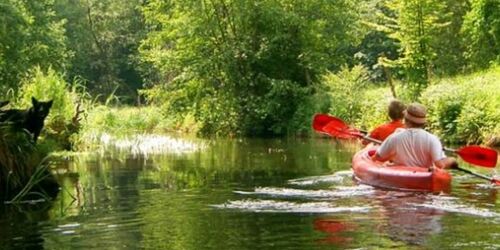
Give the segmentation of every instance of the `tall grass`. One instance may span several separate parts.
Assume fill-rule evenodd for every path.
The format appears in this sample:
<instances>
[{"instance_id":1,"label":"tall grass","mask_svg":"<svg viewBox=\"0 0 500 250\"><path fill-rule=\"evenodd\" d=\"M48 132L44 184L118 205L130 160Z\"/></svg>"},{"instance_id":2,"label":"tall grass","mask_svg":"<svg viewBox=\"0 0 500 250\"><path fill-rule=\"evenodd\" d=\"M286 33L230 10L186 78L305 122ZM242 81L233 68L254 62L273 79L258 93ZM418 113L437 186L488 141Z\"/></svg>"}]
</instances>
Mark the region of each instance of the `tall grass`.
<instances>
[{"instance_id":1,"label":"tall grass","mask_svg":"<svg viewBox=\"0 0 500 250\"><path fill-rule=\"evenodd\" d=\"M174 122L174 121L163 116L159 107L152 106L136 107L110 107L103 105L95 105L88 112L85 120L82 124L80 132L75 139L75 144L78 149L82 150L92 148L94 144L99 142L102 135L108 134L112 134L116 136L124 135L148 133L155 133L176 132L183 128L185 132L191 132L196 131L196 125L192 119L192 125L188 124L189 119L185 119L186 123L183 124ZM190 127L192 130L188 131Z\"/></svg>"},{"instance_id":2,"label":"tall grass","mask_svg":"<svg viewBox=\"0 0 500 250\"><path fill-rule=\"evenodd\" d=\"M0 179L1 183L0 190L8 196L11 190L16 190L23 187L34 171L34 166L30 164L31 158L35 151L35 147L30 141L30 135L24 131L17 131L17 129L9 124L0 123Z\"/></svg>"}]
</instances>

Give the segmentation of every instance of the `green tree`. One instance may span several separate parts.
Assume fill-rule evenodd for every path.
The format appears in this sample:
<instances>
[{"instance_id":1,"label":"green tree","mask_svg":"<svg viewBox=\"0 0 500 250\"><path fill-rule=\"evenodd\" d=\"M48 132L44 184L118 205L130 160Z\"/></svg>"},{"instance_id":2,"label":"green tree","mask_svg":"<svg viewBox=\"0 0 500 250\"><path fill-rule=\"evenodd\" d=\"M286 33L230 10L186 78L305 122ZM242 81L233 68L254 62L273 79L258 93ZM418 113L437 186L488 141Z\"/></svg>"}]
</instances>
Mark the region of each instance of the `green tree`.
<instances>
[{"instance_id":1,"label":"green tree","mask_svg":"<svg viewBox=\"0 0 500 250\"><path fill-rule=\"evenodd\" d=\"M120 0L109 0L105 1L91 0L57 0L57 12L60 19L66 20L65 26L67 31L68 45L74 55L71 61L71 65L68 69L68 77L72 78L77 76L86 80L86 86L92 94L104 98L113 93L120 96L128 97L134 100L138 89L142 87L142 79L138 71L138 65L136 57L139 41L143 38L144 30L143 20L140 11L141 0L124 1Z\"/></svg>"},{"instance_id":2,"label":"green tree","mask_svg":"<svg viewBox=\"0 0 500 250\"><path fill-rule=\"evenodd\" d=\"M143 10L148 25L151 30L141 47L142 61L153 64L157 72L156 87L148 92L151 98L164 104L166 114L183 116L191 112L202 125L202 132L209 134L278 135L290 132L288 125L293 123L293 118L301 115L296 112L308 103L307 97L314 93L313 88L321 73L328 69L335 70L350 60L350 47L359 42L358 1L307 1L298 3L291 0L263 0L255 1L233 0L177 1L151 0Z\"/></svg>"},{"instance_id":3,"label":"green tree","mask_svg":"<svg viewBox=\"0 0 500 250\"><path fill-rule=\"evenodd\" d=\"M354 55L355 60L360 63L364 65L369 71L371 80L375 82L388 81L391 76L389 71L382 65L379 62L379 58L383 57L392 60L396 60L401 56L399 52L399 43L394 39L388 37L385 33L376 30L372 30L367 33L359 47L356 49L360 50Z\"/></svg>"},{"instance_id":4,"label":"green tree","mask_svg":"<svg viewBox=\"0 0 500 250\"><path fill-rule=\"evenodd\" d=\"M435 50L436 55L433 61L433 72L439 76L454 75L461 72L465 68L466 62L464 55L465 46L459 34L463 24L465 15L470 8L467 0L446 0L448 1L443 1L446 5L443 13L450 13L446 20L449 24L445 28L439 29L433 42L432 46Z\"/></svg>"},{"instance_id":5,"label":"green tree","mask_svg":"<svg viewBox=\"0 0 500 250\"><path fill-rule=\"evenodd\" d=\"M495 62L500 62L500 0L471 0L471 10L466 14L462 29L462 33L464 37L464 43L466 46L465 56L473 69L484 68Z\"/></svg>"},{"instance_id":6,"label":"green tree","mask_svg":"<svg viewBox=\"0 0 500 250\"><path fill-rule=\"evenodd\" d=\"M446 8L446 2L435 0L410 0L406 1L386 0L379 8L379 19L378 23L372 26L381 31L388 33L390 37L400 42L402 57L396 60L386 60L387 66L398 67L403 67L406 80L412 84L410 88L416 97L427 84L438 54L439 48L436 47L439 34L442 32L443 28L449 25L450 14Z\"/></svg>"},{"instance_id":7,"label":"green tree","mask_svg":"<svg viewBox=\"0 0 500 250\"><path fill-rule=\"evenodd\" d=\"M63 70L67 63L69 55L66 46L64 32L63 21L57 19L54 12L52 0L41 0L37 1L25 0L0 0L0 91L4 92L6 89L11 88L17 89L20 80L28 70L37 65L39 65L45 69L51 67L57 70Z\"/></svg>"}]
</instances>

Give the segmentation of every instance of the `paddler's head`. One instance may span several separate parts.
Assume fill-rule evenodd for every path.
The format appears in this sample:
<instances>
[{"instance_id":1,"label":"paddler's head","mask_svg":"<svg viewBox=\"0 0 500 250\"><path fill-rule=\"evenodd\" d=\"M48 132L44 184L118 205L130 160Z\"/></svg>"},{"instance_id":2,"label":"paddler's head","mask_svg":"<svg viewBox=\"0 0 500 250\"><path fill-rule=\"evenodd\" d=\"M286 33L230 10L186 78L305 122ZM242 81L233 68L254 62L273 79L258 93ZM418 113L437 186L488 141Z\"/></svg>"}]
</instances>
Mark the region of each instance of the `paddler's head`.
<instances>
[{"instance_id":1,"label":"paddler's head","mask_svg":"<svg viewBox=\"0 0 500 250\"><path fill-rule=\"evenodd\" d=\"M399 120L403 119L404 115L404 111L406 108L405 104L402 102L396 99L393 99L389 104L388 109L388 113L389 117L393 120Z\"/></svg>"},{"instance_id":2,"label":"paddler's head","mask_svg":"<svg viewBox=\"0 0 500 250\"><path fill-rule=\"evenodd\" d=\"M426 108L422 104L416 103L411 103L413 104L408 105L407 109L404 112L404 119L406 127L413 128L421 128L425 126L426 122L426 116L427 112Z\"/></svg>"}]
</instances>

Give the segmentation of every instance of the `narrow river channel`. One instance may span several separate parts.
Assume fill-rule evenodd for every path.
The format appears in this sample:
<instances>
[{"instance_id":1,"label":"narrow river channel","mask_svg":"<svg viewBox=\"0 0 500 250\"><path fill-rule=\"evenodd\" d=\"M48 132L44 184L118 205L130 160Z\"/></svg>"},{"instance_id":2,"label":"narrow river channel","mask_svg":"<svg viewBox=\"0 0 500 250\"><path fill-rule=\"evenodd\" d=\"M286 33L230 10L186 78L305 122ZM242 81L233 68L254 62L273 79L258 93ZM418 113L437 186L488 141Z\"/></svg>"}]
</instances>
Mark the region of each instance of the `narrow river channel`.
<instances>
[{"instance_id":1,"label":"narrow river channel","mask_svg":"<svg viewBox=\"0 0 500 250\"><path fill-rule=\"evenodd\" d=\"M357 144L340 143L326 139L230 139L210 140L173 138L164 136L137 136L126 139L102 138L102 147L92 152L55 160L53 165L64 187L53 202L34 201L30 204L2 205L0 216L0 249L253 249L500 249L500 189L492 186L480 179L458 172L452 172L454 177L450 194L430 194L388 191L357 184L353 179L350 169L352 155L361 147Z\"/></svg>"}]
</instances>

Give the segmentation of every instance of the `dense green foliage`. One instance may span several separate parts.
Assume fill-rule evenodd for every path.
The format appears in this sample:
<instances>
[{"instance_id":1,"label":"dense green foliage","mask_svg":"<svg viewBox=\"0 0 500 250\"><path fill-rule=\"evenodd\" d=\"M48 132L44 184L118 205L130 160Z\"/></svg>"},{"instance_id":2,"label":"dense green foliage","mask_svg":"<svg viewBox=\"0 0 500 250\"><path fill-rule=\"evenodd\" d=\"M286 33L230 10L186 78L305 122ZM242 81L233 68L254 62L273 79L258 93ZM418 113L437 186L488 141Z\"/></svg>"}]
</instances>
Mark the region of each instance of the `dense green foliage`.
<instances>
[{"instance_id":1,"label":"dense green foliage","mask_svg":"<svg viewBox=\"0 0 500 250\"><path fill-rule=\"evenodd\" d=\"M308 104L307 97L313 93L312 87L324 69L336 68L348 62L346 50L350 44L356 44L357 26L356 1L319 2L297 3L293 1L213 1L189 3L179 2L152 1L146 6L144 11L148 24L157 28L150 33L141 48L143 58L154 65L160 74L165 77L157 86L148 93L153 102L163 103L167 113L175 113L180 115L193 114L201 124L201 132L206 134L281 135L286 134L300 107Z\"/></svg>"},{"instance_id":2,"label":"dense green foliage","mask_svg":"<svg viewBox=\"0 0 500 250\"><path fill-rule=\"evenodd\" d=\"M444 141L451 143L478 143L485 142L500 135L500 90L500 67L496 66L489 70L463 76L444 78L430 84L423 92L418 101L428 107L428 124L427 129L435 133ZM380 124L389 120L387 113L387 105L392 98L390 91L387 87L379 88L367 87L369 88L350 87L354 90L351 95L336 96L341 102L332 105L332 113L358 127L370 130ZM344 77L343 82L357 86L354 82L350 82ZM359 73L355 71L348 74L351 78ZM411 99L403 97L403 101L409 103ZM342 76L335 76L331 79L338 79ZM398 89L401 93L405 89Z\"/></svg>"},{"instance_id":3,"label":"dense green foliage","mask_svg":"<svg viewBox=\"0 0 500 250\"><path fill-rule=\"evenodd\" d=\"M496 106L483 100L498 99L498 92L480 91L477 86L461 100L454 99L452 92L465 90L466 84L445 80L456 75L490 68L500 62L500 2L496 0L419 0L405 1L385 0L325 1L259 0L255 1L233 0L175 1L153 0L148 1L92 0L0 0L0 88L2 99L10 99L14 106L26 107L32 95L42 99L57 99L47 123L47 130L57 142L70 141L70 135L78 131L71 126L78 104L82 105L92 118L85 123L87 132L121 118L112 107L105 108L88 100L111 105L136 103L153 105L137 112L126 109L124 117L135 121L119 122L126 128L194 131L206 135L269 136L309 133L312 114L320 112L330 112L361 125L370 126L384 119L383 108L391 95L408 101L423 100L434 112L432 128L456 141L481 141L492 135L490 118L496 115ZM391 92L384 91L386 82L392 87ZM465 117L464 109L469 113L477 116ZM469 109L478 105L481 112ZM102 114L92 117L94 111Z\"/></svg>"},{"instance_id":4,"label":"dense green foliage","mask_svg":"<svg viewBox=\"0 0 500 250\"><path fill-rule=\"evenodd\" d=\"M69 52L67 48L65 32L63 25L65 20L58 20L53 10L53 0L42 0L38 1L24 0L0 0L0 91L4 92L9 88L17 88L19 82L26 72L34 66L39 65L44 68L48 68L50 65L57 70L64 70L69 56Z\"/></svg>"},{"instance_id":5,"label":"dense green foliage","mask_svg":"<svg viewBox=\"0 0 500 250\"><path fill-rule=\"evenodd\" d=\"M462 30L465 39L464 43L467 49L465 55L470 62L472 67L479 68L483 68L489 66L491 63L500 61L500 1L496 0L473 0L471 3L471 9L464 18L464 23Z\"/></svg>"},{"instance_id":6,"label":"dense green foliage","mask_svg":"<svg viewBox=\"0 0 500 250\"><path fill-rule=\"evenodd\" d=\"M420 100L429 107L429 125L430 129L438 134L445 140L456 143L480 143L500 134L500 91L500 84L498 80L500 77L500 67L495 67L488 71L477 73L472 75L441 79L434 85L425 90Z\"/></svg>"},{"instance_id":7,"label":"dense green foliage","mask_svg":"<svg viewBox=\"0 0 500 250\"><path fill-rule=\"evenodd\" d=\"M66 29L67 43L72 52L70 63L67 74L69 78L78 77L82 79L89 92L100 99L104 99L111 93L121 96L123 101L134 102L137 95L137 89L142 87L142 80L139 73L137 54L137 48L145 32L138 6L142 1L137 0L121 1L81 0L56 0L55 9L58 17L66 21L64 26Z\"/></svg>"},{"instance_id":8,"label":"dense green foliage","mask_svg":"<svg viewBox=\"0 0 500 250\"><path fill-rule=\"evenodd\" d=\"M344 68L338 74L329 73L325 75L323 81L327 87L325 90L329 95L329 97L332 101L329 112L333 114L338 114L339 117L347 121L354 121L361 117L361 98L365 88L368 87L368 77L366 69L360 66L356 66L351 70Z\"/></svg>"}]
</instances>

